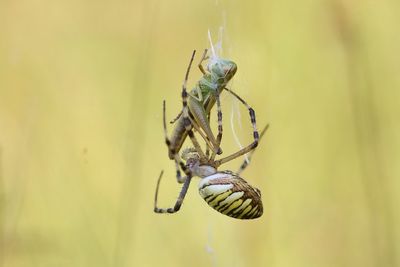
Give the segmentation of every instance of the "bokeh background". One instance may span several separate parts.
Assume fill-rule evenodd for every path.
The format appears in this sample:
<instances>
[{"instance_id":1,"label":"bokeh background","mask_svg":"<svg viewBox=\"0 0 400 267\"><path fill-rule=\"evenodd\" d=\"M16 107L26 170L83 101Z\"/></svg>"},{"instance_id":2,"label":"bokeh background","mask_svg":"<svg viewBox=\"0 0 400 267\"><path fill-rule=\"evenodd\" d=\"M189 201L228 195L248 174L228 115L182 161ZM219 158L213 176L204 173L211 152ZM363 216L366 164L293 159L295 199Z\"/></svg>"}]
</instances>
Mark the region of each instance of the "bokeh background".
<instances>
[{"instance_id":1,"label":"bokeh background","mask_svg":"<svg viewBox=\"0 0 400 267\"><path fill-rule=\"evenodd\" d=\"M400 237L398 205L400 198L400 74L400 3L394 0L376 1L325 0L321 1L178 1L135 0L131 1L60 1L2 0L0 7L0 266L308 266L400 266ZM198 196L196 179L193 183L181 211L174 215L153 214L153 198L157 178L161 170L165 170L159 200L162 207L172 206L181 187L176 182L173 162L168 160L162 132L162 100L167 99L167 116L172 119L181 108L180 90L191 52L209 47L207 31L211 31L216 42L220 26L224 29L222 36L223 55L238 63L238 70L231 87L255 108L260 128L268 122L270 127L243 176L262 191L265 213L260 219L252 221L233 220L214 211ZM235 133L243 145L251 141L251 129L246 110L229 95L223 94L224 130L223 148L226 153L237 150L239 146L234 140ZM190 86L201 76L195 67L191 73ZM225 165L229 169L236 170L239 160Z\"/></svg>"}]
</instances>

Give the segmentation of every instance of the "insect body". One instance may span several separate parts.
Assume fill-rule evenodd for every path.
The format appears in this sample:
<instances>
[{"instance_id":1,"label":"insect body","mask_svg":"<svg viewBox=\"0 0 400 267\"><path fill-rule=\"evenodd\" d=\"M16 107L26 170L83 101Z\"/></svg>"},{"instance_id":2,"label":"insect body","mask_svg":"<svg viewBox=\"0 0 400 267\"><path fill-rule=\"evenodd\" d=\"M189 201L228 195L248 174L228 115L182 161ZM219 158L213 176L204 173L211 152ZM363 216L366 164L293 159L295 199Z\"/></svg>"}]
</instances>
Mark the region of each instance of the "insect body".
<instances>
[{"instance_id":1,"label":"insect body","mask_svg":"<svg viewBox=\"0 0 400 267\"><path fill-rule=\"evenodd\" d=\"M180 112L177 118L176 124L171 137L167 142L169 149L169 158L174 160L176 153L179 152L189 132L188 129L195 128L207 143L208 147L212 150L215 155L223 153L219 146L222 136L222 115L219 96L222 91L235 74L237 70L236 64L232 61L215 57L210 60L207 66L207 73L203 68L202 63L206 58L207 51L206 49L198 66L204 76L198 81L196 85L187 95L187 104L189 111L190 126L185 125L185 119ZM216 101L218 110L218 135L216 139L211 130L209 123L209 114ZM194 50L186 75L184 85L186 86L189 70L195 54Z\"/></svg>"},{"instance_id":2,"label":"insect body","mask_svg":"<svg viewBox=\"0 0 400 267\"><path fill-rule=\"evenodd\" d=\"M177 171L177 181L184 184L173 208L159 208L157 205L158 191L163 172L161 172L156 188L154 210L157 213L174 213L179 211L185 197L192 178L195 176L202 178L199 184L199 190L200 194L207 203L216 210L221 213L234 218L243 219L254 219L259 217L263 214L263 209L260 191L250 185L242 178L238 175L249 165L243 162L237 174L230 171L218 171L218 168L223 164L249 152L253 153L258 144L259 140L268 128L268 124L262 132L260 138L256 126L255 112L246 102L233 92L227 89L231 93L243 103L249 111L252 124L254 141L249 145L230 155L214 161L213 156L208 156L203 152L190 128L188 133L193 143L194 147L183 150L180 158L175 154L176 167ZM186 100L184 97L183 104L183 118L185 121L186 130L189 122ZM164 100L163 110L164 130L165 136L167 136L165 117L165 102ZM186 174L183 178L180 174L180 169ZM185 97L185 93L181 94ZM185 92L185 85L183 91Z\"/></svg>"}]
</instances>

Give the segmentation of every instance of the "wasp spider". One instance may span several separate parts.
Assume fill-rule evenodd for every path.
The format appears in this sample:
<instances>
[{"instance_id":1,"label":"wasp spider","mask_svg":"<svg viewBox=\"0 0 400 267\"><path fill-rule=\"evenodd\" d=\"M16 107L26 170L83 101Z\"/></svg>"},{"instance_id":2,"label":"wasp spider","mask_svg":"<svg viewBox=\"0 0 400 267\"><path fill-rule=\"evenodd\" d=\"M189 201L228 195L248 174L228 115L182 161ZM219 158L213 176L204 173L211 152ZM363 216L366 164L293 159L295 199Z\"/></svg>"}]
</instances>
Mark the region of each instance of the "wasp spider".
<instances>
[{"instance_id":1,"label":"wasp spider","mask_svg":"<svg viewBox=\"0 0 400 267\"><path fill-rule=\"evenodd\" d=\"M263 212L263 208L260 190L252 186L238 175L249 165L245 160L237 173L232 172L228 170L220 171L217 170L220 165L236 158L248 152L253 152L258 143L258 132L254 130L255 141L249 146L219 160L213 160L208 157L200 156L201 153L195 148L188 148L183 151L177 167L177 181L184 184L173 208L158 208L157 203L158 192L163 172L160 175L157 184L155 195L154 211L157 213L174 213L179 211L184 199L191 181L192 177L197 176L201 178L199 185L199 192L203 199L213 208L221 213L237 219L254 219L260 217ZM183 170L186 175L182 178L179 167ZM260 138L261 138L269 126L267 125L262 132ZM165 119L165 101L164 103L164 121ZM187 162L183 163L182 159Z\"/></svg>"},{"instance_id":2,"label":"wasp spider","mask_svg":"<svg viewBox=\"0 0 400 267\"><path fill-rule=\"evenodd\" d=\"M260 137L256 127L255 112L245 101L230 89L224 88L245 105L249 112L253 130L253 142L242 149L223 158L215 160L215 153L209 156L209 148L207 145L207 151L204 153L193 132L189 115L187 104L186 79L185 80L182 91L183 109L183 118L185 122L185 127L192 142L194 147L183 150L180 157L178 152L172 155L175 160L176 170L176 176L178 183L184 183L174 207L168 208L160 208L157 206L158 192L161 179L163 175L163 170L158 179L155 195L154 212L159 213L174 213L179 211L187 192L192 178L196 176L201 178L199 185L199 192L203 199L213 208L219 212L228 216L239 219L254 219L260 217L263 212L263 208L260 190L248 184L244 179L239 176L242 171L248 166L248 162L244 161L237 173L228 170L218 171L218 168L223 164L250 152L250 158L260 139L268 128L268 124L263 130ZM163 122L165 138L167 146L170 142L168 138L166 123L166 109L164 100L163 105ZM222 124L219 123L219 131L222 137ZM181 175L181 169L185 173L185 177Z\"/></svg>"}]
</instances>

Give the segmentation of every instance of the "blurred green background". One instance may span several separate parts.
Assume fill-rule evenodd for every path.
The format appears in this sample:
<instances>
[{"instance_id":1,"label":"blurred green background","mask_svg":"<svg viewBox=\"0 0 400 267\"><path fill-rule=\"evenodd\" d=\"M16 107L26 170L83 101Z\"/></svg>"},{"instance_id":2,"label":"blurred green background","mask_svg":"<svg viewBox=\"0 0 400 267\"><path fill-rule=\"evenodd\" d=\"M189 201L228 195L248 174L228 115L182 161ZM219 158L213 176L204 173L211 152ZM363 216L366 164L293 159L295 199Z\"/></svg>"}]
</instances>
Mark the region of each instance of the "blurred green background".
<instances>
[{"instance_id":1,"label":"blurred green background","mask_svg":"<svg viewBox=\"0 0 400 267\"><path fill-rule=\"evenodd\" d=\"M398 205L400 198L400 74L400 5L398 1L354 1L336 0L314 1L153 1L20 1L2 0L0 7L0 266L335 266L400 266L400 237ZM172 119L181 108L180 90L191 52L208 47L207 30L211 30L216 41L220 25L224 27L222 54L238 63L238 70L231 87L256 109L259 128L269 122L271 126L243 177L263 191L264 216L254 221L235 220L215 212L199 196L195 179L180 212L174 215L153 214L153 200L156 181L161 169L165 170L159 200L161 207L173 205L180 189L176 182L173 162L168 160L162 132L162 100L166 98L168 118ZM239 149L233 138L233 126L243 145L251 141L251 129L247 113L230 95L222 96L224 111L224 130L223 148L226 153ZM195 67L190 80L191 87L201 74ZM228 164L226 168L236 170L239 160Z\"/></svg>"}]
</instances>

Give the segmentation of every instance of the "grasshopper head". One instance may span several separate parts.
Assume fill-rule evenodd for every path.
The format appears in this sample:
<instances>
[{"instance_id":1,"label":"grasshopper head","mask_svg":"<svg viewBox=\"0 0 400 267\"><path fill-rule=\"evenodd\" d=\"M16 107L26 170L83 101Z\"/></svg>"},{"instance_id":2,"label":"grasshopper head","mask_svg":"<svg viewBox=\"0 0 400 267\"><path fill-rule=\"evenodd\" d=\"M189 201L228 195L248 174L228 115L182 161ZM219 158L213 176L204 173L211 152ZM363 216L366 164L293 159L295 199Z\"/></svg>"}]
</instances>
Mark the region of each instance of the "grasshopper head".
<instances>
[{"instance_id":1,"label":"grasshopper head","mask_svg":"<svg viewBox=\"0 0 400 267\"><path fill-rule=\"evenodd\" d=\"M237 70L237 65L232 61L224 59L223 59L218 58L210 60L210 61L207 67L209 71L213 78L219 81L221 81L221 80L226 83L230 81L230 80L235 74Z\"/></svg>"}]
</instances>

